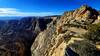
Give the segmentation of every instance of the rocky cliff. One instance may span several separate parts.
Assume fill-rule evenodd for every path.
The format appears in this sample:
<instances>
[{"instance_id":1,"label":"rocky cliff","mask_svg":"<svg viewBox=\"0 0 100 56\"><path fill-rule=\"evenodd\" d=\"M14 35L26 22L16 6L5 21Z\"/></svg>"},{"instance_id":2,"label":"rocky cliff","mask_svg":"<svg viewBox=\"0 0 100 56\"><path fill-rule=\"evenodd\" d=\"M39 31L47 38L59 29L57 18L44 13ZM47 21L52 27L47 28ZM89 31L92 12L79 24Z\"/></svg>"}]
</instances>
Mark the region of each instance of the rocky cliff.
<instances>
[{"instance_id":1,"label":"rocky cliff","mask_svg":"<svg viewBox=\"0 0 100 56\"><path fill-rule=\"evenodd\" d=\"M49 24L52 20L52 18L50 17L26 17L24 18L23 18L19 20L14 20L0 21L0 56L31 56L31 49L30 51L31 46L39 32L44 31L44 29L46 29L48 22Z\"/></svg>"},{"instance_id":2,"label":"rocky cliff","mask_svg":"<svg viewBox=\"0 0 100 56\"><path fill-rule=\"evenodd\" d=\"M84 5L79 8L75 10L71 11L64 12L64 14L60 17L62 18L58 19L57 18L53 20L49 25L48 23L47 29L40 33L39 34L36 38L32 45L31 50L32 56L100 56L100 16L99 12L92 8L86 5Z\"/></svg>"}]
</instances>

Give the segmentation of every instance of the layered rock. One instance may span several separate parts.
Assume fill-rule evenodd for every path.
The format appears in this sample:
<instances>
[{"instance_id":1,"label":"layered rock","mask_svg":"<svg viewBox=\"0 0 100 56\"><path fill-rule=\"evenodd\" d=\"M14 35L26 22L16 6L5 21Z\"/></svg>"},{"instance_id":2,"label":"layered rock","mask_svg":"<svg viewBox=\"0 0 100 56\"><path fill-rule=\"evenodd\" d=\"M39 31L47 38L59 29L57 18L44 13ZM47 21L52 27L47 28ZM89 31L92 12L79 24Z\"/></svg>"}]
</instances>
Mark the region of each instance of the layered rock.
<instances>
[{"instance_id":1,"label":"layered rock","mask_svg":"<svg viewBox=\"0 0 100 56\"><path fill-rule=\"evenodd\" d=\"M99 44L98 44L98 47L96 43L98 42L99 43L99 36L97 33L100 33L98 28L99 28L100 25L99 24L100 22L96 22L99 21L99 14L96 10L91 8L91 7L84 5L83 6L78 9L77 9L73 11L66 12L62 15L60 19L53 20L48 26L46 30L42 32L36 37L35 42L33 42L33 44L31 48L32 56L100 56L100 50L98 48ZM95 25L96 26L99 26L97 27L96 28L95 30Z\"/></svg>"}]
</instances>

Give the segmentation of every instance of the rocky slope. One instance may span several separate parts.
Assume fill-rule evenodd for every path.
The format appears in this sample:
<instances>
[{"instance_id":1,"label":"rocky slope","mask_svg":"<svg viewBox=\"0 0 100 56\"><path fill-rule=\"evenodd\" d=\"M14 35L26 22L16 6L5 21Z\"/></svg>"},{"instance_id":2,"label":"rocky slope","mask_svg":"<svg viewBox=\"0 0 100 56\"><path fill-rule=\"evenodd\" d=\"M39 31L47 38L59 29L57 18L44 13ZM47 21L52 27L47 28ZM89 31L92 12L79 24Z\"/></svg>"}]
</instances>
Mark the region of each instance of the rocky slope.
<instances>
[{"instance_id":1,"label":"rocky slope","mask_svg":"<svg viewBox=\"0 0 100 56\"><path fill-rule=\"evenodd\" d=\"M49 24L52 20L52 18L50 17L26 17L24 18L20 19L22 20L14 20L0 21L0 56L31 56L31 49L30 51L31 46L34 41L35 37L37 36L39 32L44 31L44 29L46 29L48 22Z\"/></svg>"},{"instance_id":2,"label":"rocky slope","mask_svg":"<svg viewBox=\"0 0 100 56\"><path fill-rule=\"evenodd\" d=\"M66 12L62 15L60 19L54 19L49 25L48 23L47 29L40 33L39 34L36 38L31 48L32 56L100 56L100 14L94 9L86 5L81 6L79 9L78 9L71 11Z\"/></svg>"}]
</instances>

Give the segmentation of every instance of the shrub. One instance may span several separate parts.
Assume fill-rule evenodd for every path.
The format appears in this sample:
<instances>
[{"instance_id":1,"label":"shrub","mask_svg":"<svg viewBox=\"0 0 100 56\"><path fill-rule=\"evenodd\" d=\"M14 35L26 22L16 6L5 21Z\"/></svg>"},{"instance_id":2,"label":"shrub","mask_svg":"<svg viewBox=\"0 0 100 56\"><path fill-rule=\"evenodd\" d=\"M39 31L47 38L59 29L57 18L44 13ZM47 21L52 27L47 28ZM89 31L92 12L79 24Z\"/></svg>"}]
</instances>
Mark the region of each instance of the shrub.
<instances>
[{"instance_id":1,"label":"shrub","mask_svg":"<svg viewBox=\"0 0 100 56\"><path fill-rule=\"evenodd\" d=\"M95 45L93 45L90 41L86 40L82 40L84 41L78 41L72 44L70 44L69 48L70 46L72 50L78 54L80 55L78 56L96 56L100 55L100 52L96 49Z\"/></svg>"},{"instance_id":2,"label":"shrub","mask_svg":"<svg viewBox=\"0 0 100 56\"><path fill-rule=\"evenodd\" d=\"M92 24L87 27L88 31L87 33L82 36L88 39L94 41L92 42L100 41L100 23L96 24Z\"/></svg>"}]
</instances>

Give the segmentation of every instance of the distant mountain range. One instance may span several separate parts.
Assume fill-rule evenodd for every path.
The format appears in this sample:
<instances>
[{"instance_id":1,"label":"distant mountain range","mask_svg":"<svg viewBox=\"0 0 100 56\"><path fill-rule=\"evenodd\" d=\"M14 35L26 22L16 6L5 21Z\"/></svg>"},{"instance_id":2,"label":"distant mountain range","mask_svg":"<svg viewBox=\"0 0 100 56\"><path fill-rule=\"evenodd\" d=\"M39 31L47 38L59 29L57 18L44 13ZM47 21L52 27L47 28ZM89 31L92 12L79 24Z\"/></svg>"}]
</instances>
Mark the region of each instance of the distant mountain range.
<instances>
[{"instance_id":1,"label":"distant mountain range","mask_svg":"<svg viewBox=\"0 0 100 56\"><path fill-rule=\"evenodd\" d=\"M1 15L0 20L19 20L23 18L25 18L25 16L2 16ZM52 16L40 16L42 17L60 17L62 15L50 15ZM30 16L28 17L34 17L32 18L36 17L35 18L41 17L39 16ZM27 17L27 16L26 15L26 17Z\"/></svg>"},{"instance_id":2,"label":"distant mountain range","mask_svg":"<svg viewBox=\"0 0 100 56\"><path fill-rule=\"evenodd\" d=\"M3 16L5 17L0 17L0 20L11 20L15 19L16 20L17 19L18 20L22 18L23 17L11 17L13 16L9 17Z\"/></svg>"}]
</instances>

